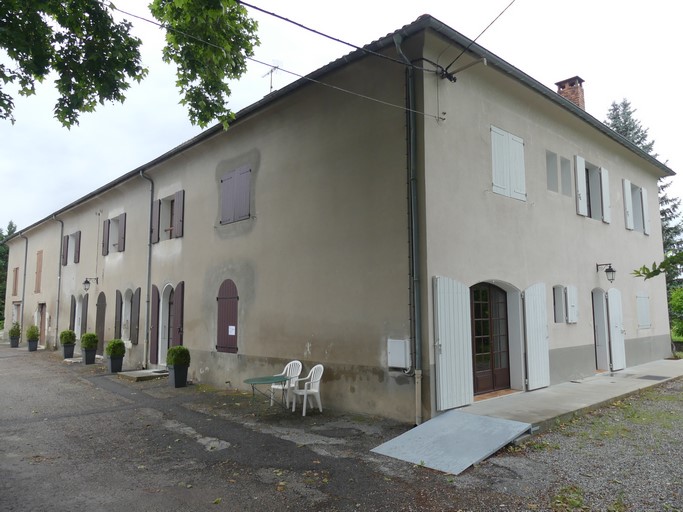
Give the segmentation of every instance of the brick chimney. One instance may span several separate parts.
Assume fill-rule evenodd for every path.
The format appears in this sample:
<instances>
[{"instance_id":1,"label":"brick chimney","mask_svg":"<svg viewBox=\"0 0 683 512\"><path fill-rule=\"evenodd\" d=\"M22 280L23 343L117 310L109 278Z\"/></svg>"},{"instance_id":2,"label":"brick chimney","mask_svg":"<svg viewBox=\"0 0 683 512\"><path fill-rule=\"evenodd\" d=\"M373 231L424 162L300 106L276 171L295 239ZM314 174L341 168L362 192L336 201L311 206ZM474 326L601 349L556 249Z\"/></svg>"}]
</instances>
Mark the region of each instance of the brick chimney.
<instances>
[{"instance_id":1,"label":"brick chimney","mask_svg":"<svg viewBox=\"0 0 683 512\"><path fill-rule=\"evenodd\" d=\"M584 80L578 76L573 77L556 83L558 88L557 93L566 99L572 102L583 110L585 110L584 90L582 86Z\"/></svg>"}]
</instances>

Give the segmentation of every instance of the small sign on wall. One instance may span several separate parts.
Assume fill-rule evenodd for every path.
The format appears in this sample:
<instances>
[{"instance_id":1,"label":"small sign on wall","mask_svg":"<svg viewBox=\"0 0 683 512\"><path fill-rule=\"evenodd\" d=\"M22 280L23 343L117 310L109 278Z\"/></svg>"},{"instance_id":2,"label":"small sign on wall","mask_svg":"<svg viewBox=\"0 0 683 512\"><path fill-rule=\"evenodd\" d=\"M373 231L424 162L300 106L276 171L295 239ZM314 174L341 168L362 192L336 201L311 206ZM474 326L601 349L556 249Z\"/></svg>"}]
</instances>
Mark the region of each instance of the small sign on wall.
<instances>
[{"instance_id":1,"label":"small sign on wall","mask_svg":"<svg viewBox=\"0 0 683 512\"><path fill-rule=\"evenodd\" d=\"M232 325L228 327L228 335L233 336L236 334L236 326Z\"/></svg>"}]
</instances>

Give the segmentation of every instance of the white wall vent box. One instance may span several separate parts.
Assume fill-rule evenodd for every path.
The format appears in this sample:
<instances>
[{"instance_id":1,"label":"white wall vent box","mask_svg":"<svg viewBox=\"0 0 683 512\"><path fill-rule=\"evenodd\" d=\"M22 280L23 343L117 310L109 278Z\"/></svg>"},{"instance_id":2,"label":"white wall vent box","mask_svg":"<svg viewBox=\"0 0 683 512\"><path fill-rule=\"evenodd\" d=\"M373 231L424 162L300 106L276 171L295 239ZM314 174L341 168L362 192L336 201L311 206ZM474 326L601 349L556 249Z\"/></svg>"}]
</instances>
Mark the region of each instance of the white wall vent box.
<instances>
[{"instance_id":1,"label":"white wall vent box","mask_svg":"<svg viewBox=\"0 0 683 512\"><path fill-rule=\"evenodd\" d=\"M409 340L387 338L387 345L388 367L393 368L409 369L411 365L410 361Z\"/></svg>"}]
</instances>

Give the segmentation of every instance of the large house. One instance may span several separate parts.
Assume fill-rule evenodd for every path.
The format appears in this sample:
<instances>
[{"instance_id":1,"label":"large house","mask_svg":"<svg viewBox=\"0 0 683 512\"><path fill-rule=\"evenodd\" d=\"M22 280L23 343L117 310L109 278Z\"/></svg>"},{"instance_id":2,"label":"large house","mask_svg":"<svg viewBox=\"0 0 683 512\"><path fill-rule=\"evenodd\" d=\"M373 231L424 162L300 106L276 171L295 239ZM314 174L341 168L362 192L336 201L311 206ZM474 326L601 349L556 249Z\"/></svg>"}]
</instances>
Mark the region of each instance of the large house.
<instances>
[{"instance_id":1,"label":"large house","mask_svg":"<svg viewBox=\"0 0 683 512\"><path fill-rule=\"evenodd\" d=\"M167 347L183 343L192 353L190 376L195 382L240 387L245 378L278 372L291 359L325 366L322 389L323 405L418 423L448 409L469 405L475 396L505 389L524 391L666 357L671 353L664 278L645 281L631 276L631 270L663 257L656 181L674 172L582 110L583 86L580 77L562 81L555 92L428 15L320 69L239 112L229 131L217 126L19 232L11 239L5 317L40 327L42 343L55 347L62 329L96 332L101 342L118 337L126 341L128 367L164 367Z\"/></svg>"}]
</instances>

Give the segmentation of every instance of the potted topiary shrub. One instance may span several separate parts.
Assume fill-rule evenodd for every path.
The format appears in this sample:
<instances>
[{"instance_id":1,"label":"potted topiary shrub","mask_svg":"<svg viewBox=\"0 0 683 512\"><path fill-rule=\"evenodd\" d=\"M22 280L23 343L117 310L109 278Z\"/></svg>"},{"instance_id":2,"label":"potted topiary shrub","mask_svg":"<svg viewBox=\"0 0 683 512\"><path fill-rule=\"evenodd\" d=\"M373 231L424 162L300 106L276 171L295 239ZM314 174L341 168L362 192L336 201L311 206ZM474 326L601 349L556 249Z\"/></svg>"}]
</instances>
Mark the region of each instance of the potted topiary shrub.
<instances>
[{"instance_id":1,"label":"potted topiary shrub","mask_svg":"<svg viewBox=\"0 0 683 512\"><path fill-rule=\"evenodd\" d=\"M14 322L9 330L10 345L13 349L18 347L21 335L21 328L19 322Z\"/></svg>"},{"instance_id":2,"label":"potted topiary shrub","mask_svg":"<svg viewBox=\"0 0 683 512\"><path fill-rule=\"evenodd\" d=\"M32 325L27 328L26 333L26 337L28 344L28 351L37 351L38 342L40 335L40 331L36 325Z\"/></svg>"},{"instance_id":3,"label":"potted topiary shrub","mask_svg":"<svg viewBox=\"0 0 683 512\"><path fill-rule=\"evenodd\" d=\"M187 384L187 375L191 359L189 350L183 346L173 346L168 349L166 360L169 373L169 384L174 387L185 387Z\"/></svg>"},{"instance_id":4,"label":"potted topiary shrub","mask_svg":"<svg viewBox=\"0 0 683 512\"><path fill-rule=\"evenodd\" d=\"M105 352L109 358L108 363L110 373L122 372L122 362L125 355L125 345L123 341L119 339L113 339L108 342L105 348Z\"/></svg>"},{"instance_id":5,"label":"potted topiary shrub","mask_svg":"<svg viewBox=\"0 0 683 512\"><path fill-rule=\"evenodd\" d=\"M73 357L76 339L76 335L74 331L70 330L65 330L60 333L60 342L63 348L64 359L74 358Z\"/></svg>"},{"instance_id":6,"label":"potted topiary shrub","mask_svg":"<svg viewBox=\"0 0 683 512\"><path fill-rule=\"evenodd\" d=\"M83 354L83 360L84 364L94 364L97 349L98 341L98 336L94 333L86 333L81 336L81 347Z\"/></svg>"}]
</instances>

